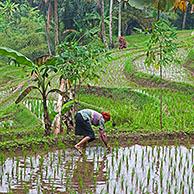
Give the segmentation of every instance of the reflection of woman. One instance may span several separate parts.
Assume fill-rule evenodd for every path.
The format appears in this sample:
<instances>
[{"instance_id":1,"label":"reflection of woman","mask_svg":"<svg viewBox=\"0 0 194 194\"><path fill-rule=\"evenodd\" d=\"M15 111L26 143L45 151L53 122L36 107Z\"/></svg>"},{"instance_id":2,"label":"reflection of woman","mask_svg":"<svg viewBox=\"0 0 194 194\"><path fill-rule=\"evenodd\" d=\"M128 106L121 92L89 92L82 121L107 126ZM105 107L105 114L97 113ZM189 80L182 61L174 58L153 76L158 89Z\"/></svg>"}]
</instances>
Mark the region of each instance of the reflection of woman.
<instances>
[{"instance_id":1,"label":"reflection of woman","mask_svg":"<svg viewBox=\"0 0 194 194\"><path fill-rule=\"evenodd\" d=\"M92 141L95 139L95 135L91 125L98 126L99 126L99 129L100 137L103 142L107 148L109 148L107 144L107 137L104 131L104 123L110 120L110 114L106 112L99 113L99 112L89 109L84 109L79 111L78 111L75 117L75 125L76 123L75 130L75 135L80 135L84 136L79 143L76 144L75 147L80 153L82 153L82 149L87 143Z\"/></svg>"}]
</instances>

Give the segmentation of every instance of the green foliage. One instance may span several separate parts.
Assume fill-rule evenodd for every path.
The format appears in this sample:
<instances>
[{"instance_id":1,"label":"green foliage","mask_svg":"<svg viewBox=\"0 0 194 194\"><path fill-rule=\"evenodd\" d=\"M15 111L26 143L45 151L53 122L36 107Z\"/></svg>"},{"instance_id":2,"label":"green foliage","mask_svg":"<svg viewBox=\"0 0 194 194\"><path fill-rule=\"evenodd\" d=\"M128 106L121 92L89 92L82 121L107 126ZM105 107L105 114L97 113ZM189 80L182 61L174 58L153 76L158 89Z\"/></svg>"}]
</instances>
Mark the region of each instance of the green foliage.
<instances>
[{"instance_id":1,"label":"green foliage","mask_svg":"<svg viewBox=\"0 0 194 194\"><path fill-rule=\"evenodd\" d=\"M59 46L59 57L61 61L58 65L59 68L65 79L69 79L70 80L76 84L81 83L86 80L89 79L89 80L94 79L94 78L99 75L97 73L100 68L103 61L106 57L106 54L104 57L100 56L105 50L93 44L83 45L78 44L77 40L76 42L65 42Z\"/></svg>"},{"instance_id":2,"label":"green foliage","mask_svg":"<svg viewBox=\"0 0 194 194\"><path fill-rule=\"evenodd\" d=\"M20 52L32 59L36 58L40 56L48 53L48 51L46 43L46 37L44 33L44 21L38 10L35 8L33 8L26 4L25 5L21 4L15 4L8 0L3 3L1 3L2 6L6 6L7 7L6 3L13 4L11 7L11 5L2 12L0 12L0 40L1 38L0 46L7 47L11 48ZM17 9L13 8L17 5ZM9 13L11 10L12 14Z\"/></svg>"},{"instance_id":3,"label":"green foliage","mask_svg":"<svg viewBox=\"0 0 194 194\"><path fill-rule=\"evenodd\" d=\"M147 48L147 57L145 62L148 66L152 65L156 67L156 68L160 68L163 66L165 66L174 61L178 62L177 61L175 57L176 52L177 50L177 46L175 42L176 36L176 30L171 27L170 26L169 22L168 22L164 20L159 20L153 24L153 27L151 35Z\"/></svg>"},{"instance_id":4,"label":"green foliage","mask_svg":"<svg viewBox=\"0 0 194 194\"><path fill-rule=\"evenodd\" d=\"M189 53L188 54L188 59L192 61L194 61L194 49L191 49Z\"/></svg>"},{"instance_id":5,"label":"green foliage","mask_svg":"<svg viewBox=\"0 0 194 194\"><path fill-rule=\"evenodd\" d=\"M67 112L73 107L76 102L73 100L71 100L65 103L64 104L62 107L62 108L61 112L63 116L66 112Z\"/></svg>"},{"instance_id":6,"label":"green foliage","mask_svg":"<svg viewBox=\"0 0 194 194\"><path fill-rule=\"evenodd\" d=\"M34 76L33 82L34 81L35 82L37 86L32 85L27 87L19 96L16 101L16 103L19 103L25 97L34 89L37 89L40 93L41 95L44 112L45 132L45 134L49 135L50 133L51 121L50 121L48 109L47 104L48 94L54 92L56 92L62 95L67 95L64 93L57 89L50 89L49 87L51 82L50 73L54 72L52 71L56 72L57 69L52 65L48 62L41 66L37 66L26 57L19 53L11 49L3 48L1 48L1 52L0 54L5 57L14 58L20 65L20 63L25 64L30 62L32 72L31 75ZM56 64L57 63L53 64L56 65Z\"/></svg>"},{"instance_id":7,"label":"green foliage","mask_svg":"<svg viewBox=\"0 0 194 194\"><path fill-rule=\"evenodd\" d=\"M194 49L191 49L189 53L187 58L189 62L188 66L189 64L189 67L188 68L194 72Z\"/></svg>"},{"instance_id":8,"label":"green foliage","mask_svg":"<svg viewBox=\"0 0 194 194\"><path fill-rule=\"evenodd\" d=\"M9 21L14 18L15 15L18 10L19 12L18 6L19 8L19 4L15 3L10 0L6 0L3 4L3 2L0 2L0 8L1 14L5 16L6 20L7 18L8 20Z\"/></svg>"},{"instance_id":9,"label":"green foliage","mask_svg":"<svg viewBox=\"0 0 194 194\"><path fill-rule=\"evenodd\" d=\"M16 62L16 63L29 66L31 67L35 65L34 64L32 61L22 54L12 49L4 47L0 47L0 55L5 57L10 58Z\"/></svg>"},{"instance_id":10,"label":"green foliage","mask_svg":"<svg viewBox=\"0 0 194 194\"><path fill-rule=\"evenodd\" d=\"M39 129L37 130L42 130L42 122L23 105L21 104L17 105L13 103L8 106L4 108L1 107L0 116L1 123L0 128L0 134L5 132L9 130L9 132L14 133L12 132L16 133L25 130L25 131ZM8 125L3 125L2 121L10 121L9 123L7 122Z\"/></svg>"},{"instance_id":11,"label":"green foliage","mask_svg":"<svg viewBox=\"0 0 194 194\"><path fill-rule=\"evenodd\" d=\"M60 16L64 17L63 22L66 30L67 29L71 29L82 30L82 31L86 29L86 28L90 28L96 26L97 21L90 19L92 20L86 20L88 13L96 13L97 9L97 3L94 1L86 1L82 0L78 1L77 0L74 0L70 1L62 1L60 5Z\"/></svg>"},{"instance_id":12,"label":"green foliage","mask_svg":"<svg viewBox=\"0 0 194 194\"><path fill-rule=\"evenodd\" d=\"M130 58L129 57L127 61L126 59L125 66L125 71L128 73L132 73L133 71L133 67L132 62Z\"/></svg>"}]
</instances>

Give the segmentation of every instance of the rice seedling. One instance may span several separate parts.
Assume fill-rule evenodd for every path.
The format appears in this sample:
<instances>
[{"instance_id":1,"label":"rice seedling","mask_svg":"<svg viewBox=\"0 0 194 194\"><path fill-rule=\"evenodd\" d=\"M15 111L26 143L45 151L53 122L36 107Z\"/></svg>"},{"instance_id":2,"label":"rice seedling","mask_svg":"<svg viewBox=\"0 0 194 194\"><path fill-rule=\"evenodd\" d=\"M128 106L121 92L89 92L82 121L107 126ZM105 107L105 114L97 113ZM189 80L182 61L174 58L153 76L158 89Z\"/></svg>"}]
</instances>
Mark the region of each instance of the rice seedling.
<instances>
[{"instance_id":1,"label":"rice seedling","mask_svg":"<svg viewBox=\"0 0 194 194\"><path fill-rule=\"evenodd\" d=\"M135 153L135 167L137 163L137 153Z\"/></svg>"},{"instance_id":2,"label":"rice seedling","mask_svg":"<svg viewBox=\"0 0 194 194\"><path fill-rule=\"evenodd\" d=\"M148 157L147 155L148 161L149 163L150 161L150 149L148 152Z\"/></svg>"},{"instance_id":3,"label":"rice seedling","mask_svg":"<svg viewBox=\"0 0 194 194\"><path fill-rule=\"evenodd\" d=\"M114 170L114 155L112 154L111 160L111 164Z\"/></svg>"},{"instance_id":4,"label":"rice seedling","mask_svg":"<svg viewBox=\"0 0 194 194\"><path fill-rule=\"evenodd\" d=\"M124 148L120 147L114 149L116 151L109 154L104 159L105 150L100 147L89 155L89 147L86 153L85 159L93 160L94 164L94 170L95 174L92 180L92 188L100 193L103 188L103 193L113 193L116 184L116 193L130 193L131 190L134 193L144 193L148 192L153 193L167 193L169 192L174 193L176 187L178 193L182 191L186 193L192 191L192 184L193 182L191 172L193 167L191 159L192 157L192 149L181 148L177 147L177 161L175 161L175 148L166 146L164 147L154 146L156 147L144 146L141 147L133 146L129 148ZM35 161L33 156L29 156L26 161L26 174L28 167L28 163L31 170L31 175L29 172L28 177L25 177L25 163L23 166L23 160L18 164L19 180L22 173L22 182L30 177L29 182L34 181L36 186L44 181L43 179L50 181L50 185L54 182L59 181L61 188L65 187L69 187L68 193L73 192L73 187L78 192L75 184L74 186L74 181L71 182L72 173L76 167L78 157L73 154L66 152L64 158L64 153L63 150L49 153L45 156L40 154ZM101 157L103 157L105 168L103 172L104 183L98 184L98 177L101 172ZM9 174L10 184L12 184L12 173L13 169L10 169ZM88 177L91 171L87 168L84 176ZM41 156L45 159L42 165L42 169L40 172L41 160ZM17 159L21 159L18 156L12 164L16 167ZM91 192L83 188L82 192ZM50 166L50 157L52 160L52 166ZM85 182L85 178L81 177L84 184ZM81 191L78 180L79 192ZM38 167L38 171L32 171ZM118 151L118 158L115 157ZM154 174L158 179L153 178ZM132 184L132 188L128 186ZM131 152L131 158L129 157ZM15 173L17 176L17 170Z\"/></svg>"},{"instance_id":5,"label":"rice seedling","mask_svg":"<svg viewBox=\"0 0 194 194\"><path fill-rule=\"evenodd\" d=\"M122 161L120 159L119 163L116 177L118 178L120 176L121 170Z\"/></svg>"},{"instance_id":6,"label":"rice seedling","mask_svg":"<svg viewBox=\"0 0 194 194\"><path fill-rule=\"evenodd\" d=\"M13 178L14 176L14 164L12 167L11 174Z\"/></svg>"},{"instance_id":7,"label":"rice seedling","mask_svg":"<svg viewBox=\"0 0 194 194\"><path fill-rule=\"evenodd\" d=\"M66 179L66 188L68 188L70 184L70 179L69 175Z\"/></svg>"},{"instance_id":8,"label":"rice seedling","mask_svg":"<svg viewBox=\"0 0 194 194\"><path fill-rule=\"evenodd\" d=\"M56 177L56 168L54 166L54 177L53 177L55 181Z\"/></svg>"},{"instance_id":9,"label":"rice seedling","mask_svg":"<svg viewBox=\"0 0 194 194\"><path fill-rule=\"evenodd\" d=\"M121 189L123 192L124 188L124 176L122 174L121 179Z\"/></svg>"},{"instance_id":10,"label":"rice seedling","mask_svg":"<svg viewBox=\"0 0 194 194\"><path fill-rule=\"evenodd\" d=\"M147 185L149 185L150 181L150 175L151 175L150 171L150 167L148 168L147 179Z\"/></svg>"},{"instance_id":11,"label":"rice seedling","mask_svg":"<svg viewBox=\"0 0 194 194\"><path fill-rule=\"evenodd\" d=\"M139 182L137 174L136 175L135 184L137 189L138 188L138 184Z\"/></svg>"},{"instance_id":12,"label":"rice seedling","mask_svg":"<svg viewBox=\"0 0 194 194\"><path fill-rule=\"evenodd\" d=\"M163 176L163 170L164 169L160 168L160 184L162 188Z\"/></svg>"},{"instance_id":13,"label":"rice seedling","mask_svg":"<svg viewBox=\"0 0 194 194\"><path fill-rule=\"evenodd\" d=\"M30 157L30 164L31 170L33 167L33 160L31 155Z\"/></svg>"},{"instance_id":14,"label":"rice seedling","mask_svg":"<svg viewBox=\"0 0 194 194\"><path fill-rule=\"evenodd\" d=\"M118 161L118 154L119 150L118 146L116 146L116 158Z\"/></svg>"},{"instance_id":15,"label":"rice seedling","mask_svg":"<svg viewBox=\"0 0 194 194\"><path fill-rule=\"evenodd\" d=\"M116 184L115 184L113 192L113 194L116 194Z\"/></svg>"},{"instance_id":16,"label":"rice seedling","mask_svg":"<svg viewBox=\"0 0 194 194\"><path fill-rule=\"evenodd\" d=\"M129 151L129 159L131 159L131 153L132 155L131 150L131 148Z\"/></svg>"},{"instance_id":17,"label":"rice seedling","mask_svg":"<svg viewBox=\"0 0 194 194\"><path fill-rule=\"evenodd\" d=\"M48 179L49 185L51 182L51 175L49 175Z\"/></svg>"},{"instance_id":18,"label":"rice seedling","mask_svg":"<svg viewBox=\"0 0 194 194\"><path fill-rule=\"evenodd\" d=\"M132 174L131 172L132 181L133 183L133 179L135 174L135 168L132 168Z\"/></svg>"},{"instance_id":19,"label":"rice seedling","mask_svg":"<svg viewBox=\"0 0 194 194\"><path fill-rule=\"evenodd\" d=\"M94 186L95 188L97 184L97 178L95 174L93 178Z\"/></svg>"},{"instance_id":20,"label":"rice seedling","mask_svg":"<svg viewBox=\"0 0 194 194\"><path fill-rule=\"evenodd\" d=\"M51 193L54 193L54 181L51 186Z\"/></svg>"},{"instance_id":21,"label":"rice seedling","mask_svg":"<svg viewBox=\"0 0 194 194\"><path fill-rule=\"evenodd\" d=\"M17 156L16 161L16 167L18 170L19 164L19 158Z\"/></svg>"},{"instance_id":22,"label":"rice seedling","mask_svg":"<svg viewBox=\"0 0 194 194\"><path fill-rule=\"evenodd\" d=\"M78 179L79 187L81 190L82 192L84 185L83 180L81 176L79 175L78 174Z\"/></svg>"},{"instance_id":23,"label":"rice seedling","mask_svg":"<svg viewBox=\"0 0 194 194\"><path fill-rule=\"evenodd\" d=\"M181 176L185 177L186 171L186 166L184 166L183 171L183 175Z\"/></svg>"},{"instance_id":24,"label":"rice seedling","mask_svg":"<svg viewBox=\"0 0 194 194\"><path fill-rule=\"evenodd\" d=\"M24 182L24 193L27 193L25 194L29 193L29 187L26 182L25 184Z\"/></svg>"},{"instance_id":25,"label":"rice seedling","mask_svg":"<svg viewBox=\"0 0 194 194\"><path fill-rule=\"evenodd\" d=\"M107 181L106 186L106 190L108 194L109 192L109 181Z\"/></svg>"},{"instance_id":26,"label":"rice seedling","mask_svg":"<svg viewBox=\"0 0 194 194\"><path fill-rule=\"evenodd\" d=\"M6 173L7 177L7 182L11 181L10 180L10 177L8 172Z\"/></svg>"},{"instance_id":27,"label":"rice seedling","mask_svg":"<svg viewBox=\"0 0 194 194\"><path fill-rule=\"evenodd\" d=\"M129 169L129 160L127 156L126 159L126 163L127 173Z\"/></svg>"},{"instance_id":28,"label":"rice seedling","mask_svg":"<svg viewBox=\"0 0 194 194\"><path fill-rule=\"evenodd\" d=\"M128 194L128 186L126 182L125 185L125 194Z\"/></svg>"}]
</instances>

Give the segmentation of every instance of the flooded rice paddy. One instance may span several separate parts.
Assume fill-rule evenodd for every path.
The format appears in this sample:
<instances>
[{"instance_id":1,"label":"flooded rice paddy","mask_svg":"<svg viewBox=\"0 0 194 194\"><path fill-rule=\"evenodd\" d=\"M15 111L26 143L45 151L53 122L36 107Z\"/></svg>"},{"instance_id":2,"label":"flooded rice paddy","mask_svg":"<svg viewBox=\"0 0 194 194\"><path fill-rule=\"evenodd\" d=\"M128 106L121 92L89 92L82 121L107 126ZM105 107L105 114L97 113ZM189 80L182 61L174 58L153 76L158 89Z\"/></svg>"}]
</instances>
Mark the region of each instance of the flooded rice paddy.
<instances>
[{"instance_id":1,"label":"flooded rice paddy","mask_svg":"<svg viewBox=\"0 0 194 194\"><path fill-rule=\"evenodd\" d=\"M19 193L17 194L28 193L34 194L43 193L89 193L104 194L108 193L113 194L120 194L163 193L171 193L175 194L180 193L189 194L194 193L194 145L188 148L182 145L176 146L162 146L158 145L152 146L143 146L135 144L129 147L116 147L109 153L102 147L88 147L85 153L85 157L81 157L76 150L69 148L61 150L56 150L41 154L32 154L23 156L19 155L5 158L1 157L0 170L0 193Z\"/></svg>"}]
</instances>

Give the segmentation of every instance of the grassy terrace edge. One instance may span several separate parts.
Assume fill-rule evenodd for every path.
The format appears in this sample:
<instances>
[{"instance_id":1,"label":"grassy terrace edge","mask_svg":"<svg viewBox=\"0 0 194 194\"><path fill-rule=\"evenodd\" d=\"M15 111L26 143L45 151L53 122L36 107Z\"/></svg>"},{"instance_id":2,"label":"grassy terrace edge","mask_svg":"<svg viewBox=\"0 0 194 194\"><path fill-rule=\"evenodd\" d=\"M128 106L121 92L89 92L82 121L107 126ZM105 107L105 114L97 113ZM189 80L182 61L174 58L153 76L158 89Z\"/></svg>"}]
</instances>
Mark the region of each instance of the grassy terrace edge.
<instances>
[{"instance_id":1,"label":"grassy terrace edge","mask_svg":"<svg viewBox=\"0 0 194 194\"><path fill-rule=\"evenodd\" d=\"M189 133L181 132L176 132L168 133L170 132L148 133L134 133L123 132L125 131L117 133L113 132L112 133L108 133L109 144L112 145L123 145L121 146L136 144L146 144L150 145L154 142L158 142L164 144L168 144L172 142L179 144L183 144L188 145L194 144L194 132ZM0 142L0 150L3 151L16 151L14 150L22 151L26 149L29 149L36 150L37 148L42 149L47 149L52 147L64 149L67 147L73 147L76 142L76 139L74 134L69 134L67 135L51 136L35 138L36 137L29 138L25 140L24 139L20 140L10 141L4 142ZM96 140L90 144L102 144L103 147L103 145L98 137L96 137Z\"/></svg>"}]
</instances>

